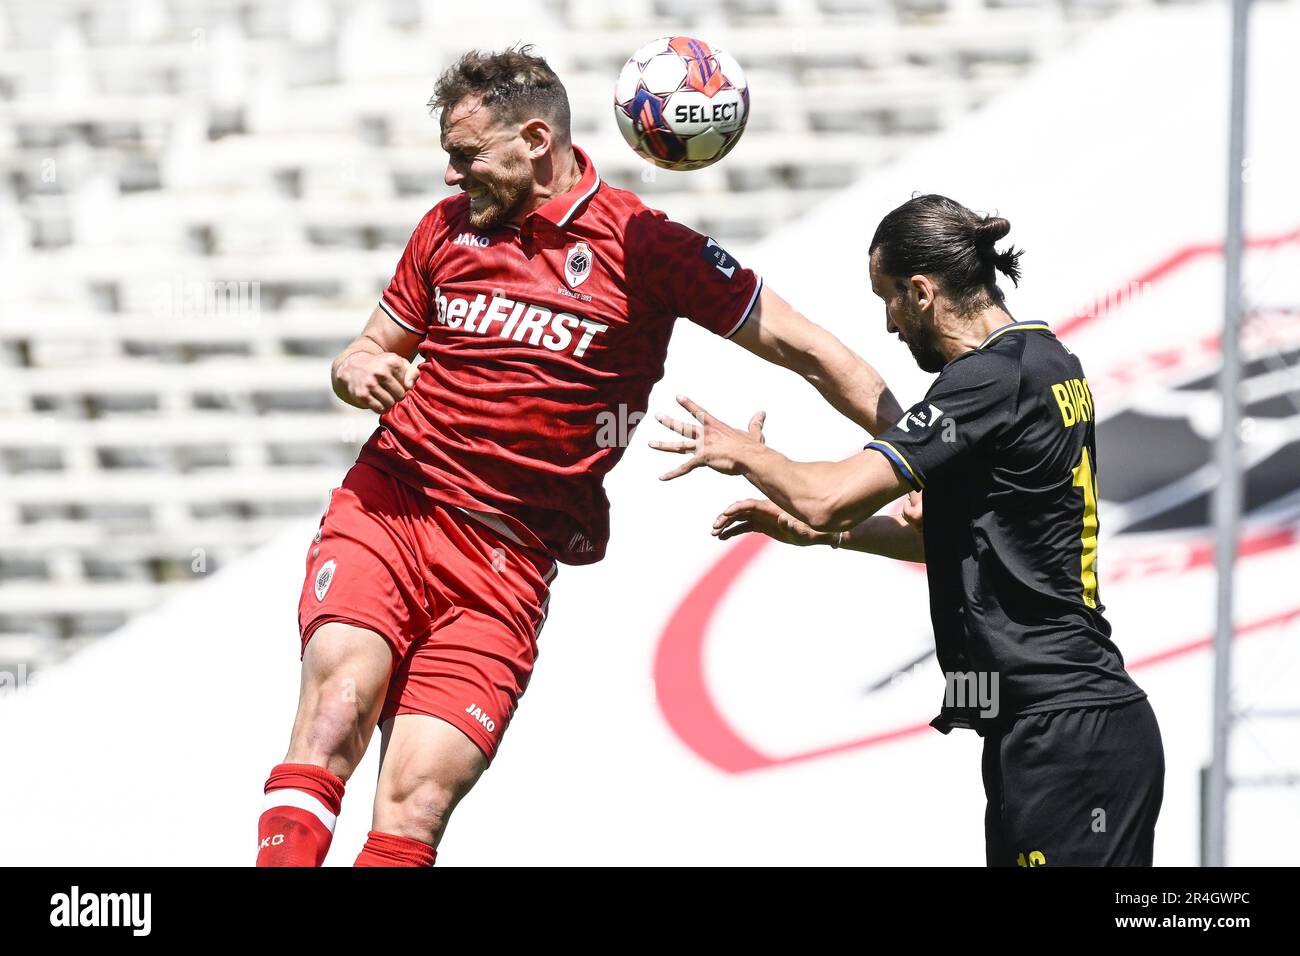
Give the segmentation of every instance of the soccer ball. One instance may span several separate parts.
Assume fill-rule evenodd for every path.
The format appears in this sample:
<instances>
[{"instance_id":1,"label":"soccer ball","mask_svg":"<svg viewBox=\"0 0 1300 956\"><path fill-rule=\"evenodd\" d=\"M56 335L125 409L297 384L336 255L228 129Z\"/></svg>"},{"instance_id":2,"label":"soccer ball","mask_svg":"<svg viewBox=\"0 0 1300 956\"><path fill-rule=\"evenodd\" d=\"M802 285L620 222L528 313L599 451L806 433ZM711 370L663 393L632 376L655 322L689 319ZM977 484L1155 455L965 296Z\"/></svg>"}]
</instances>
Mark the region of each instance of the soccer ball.
<instances>
[{"instance_id":1,"label":"soccer ball","mask_svg":"<svg viewBox=\"0 0 1300 956\"><path fill-rule=\"evenodd\" d=\"M639 48L626 63L621 72L615 90L615 116L623 137L638 154L660 167L678 170L705 168L725 156L741 137L749 114L749 92L743 70L732 56L693 37L676 36L657 39Z\"/></svg>"}]
</instances>

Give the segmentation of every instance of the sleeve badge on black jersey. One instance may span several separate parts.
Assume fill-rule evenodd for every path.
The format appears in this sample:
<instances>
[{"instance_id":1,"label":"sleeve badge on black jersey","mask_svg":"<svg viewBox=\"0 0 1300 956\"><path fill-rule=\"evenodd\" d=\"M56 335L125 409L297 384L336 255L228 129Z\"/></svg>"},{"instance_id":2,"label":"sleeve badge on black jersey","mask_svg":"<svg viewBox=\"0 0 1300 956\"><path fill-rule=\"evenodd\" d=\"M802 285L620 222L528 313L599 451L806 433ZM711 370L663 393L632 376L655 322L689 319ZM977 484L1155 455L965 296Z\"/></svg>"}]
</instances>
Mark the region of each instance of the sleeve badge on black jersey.
<instances>
[{"instance_id":1,"label":"sleeve badge on black jersey","mask_svg":"<svg viewBox=\"0 0 1300 956\"><path fill-rule=\"evenodd\" d=\"M702 257L707 261L711 262L718 271L730 281L733 277L740 264L731 256L711 237L706 237L706 242L701 251Z\"/></svg>"},{"instance_id":2,"label":"sleeve badge on black jersey","mask_svg":"<svg viewBox=\"0 0 1300 956\"><path fill-rule=\"evenodd\" d=\"M930 427L943 414L942 410L932 403L927 403L927 407L923 408L918 407L913 409L897 423L897 427L904 432L911 432L911 425L921 429Z\"/></svg>"}]
</instances>

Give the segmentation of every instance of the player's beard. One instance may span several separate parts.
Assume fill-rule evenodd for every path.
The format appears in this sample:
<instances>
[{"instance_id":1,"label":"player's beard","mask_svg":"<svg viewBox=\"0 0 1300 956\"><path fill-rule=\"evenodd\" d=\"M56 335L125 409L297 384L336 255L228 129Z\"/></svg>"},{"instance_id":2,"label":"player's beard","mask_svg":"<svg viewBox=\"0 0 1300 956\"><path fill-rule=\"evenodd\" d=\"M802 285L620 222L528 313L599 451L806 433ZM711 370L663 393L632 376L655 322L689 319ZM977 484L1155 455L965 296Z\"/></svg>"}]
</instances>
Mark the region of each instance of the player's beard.
<instances>
[{"instance_id":1,"label":"player's beard","mask_svg":"<svg viewBox=\"0 0 1300 956\"><path fill-rule=\"evenodd\" d=\"M932 321L916 310L909 303L910 329L905 337L905 341L914 359L922 371L929 373L941 372L948 360L938 347L939 336Z\"/></svg>"},{"instance_id":2,"label":"player's beard","mask_svg":"<svg viewBox=\"0 0 1300 956\"><path fill-rule=\"evenodd\" d=\"M529 165L512 158L503 163L500 174L491 182L480 181L478 185L486 190L485 197L477 202L471 199L469 222L475 229L484 230L494 228L512 219L523 207L532 193L533 185L532 169Z\"/></svg>"}]
</instances>

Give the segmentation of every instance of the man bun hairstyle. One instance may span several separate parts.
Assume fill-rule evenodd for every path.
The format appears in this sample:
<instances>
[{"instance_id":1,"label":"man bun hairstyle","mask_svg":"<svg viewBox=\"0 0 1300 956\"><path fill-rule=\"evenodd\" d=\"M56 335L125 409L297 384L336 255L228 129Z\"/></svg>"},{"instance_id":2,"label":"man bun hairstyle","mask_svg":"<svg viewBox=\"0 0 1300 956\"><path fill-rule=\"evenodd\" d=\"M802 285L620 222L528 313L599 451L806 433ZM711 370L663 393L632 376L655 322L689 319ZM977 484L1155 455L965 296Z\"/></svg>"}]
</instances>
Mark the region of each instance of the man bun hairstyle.
<instances>
[{"instance_id":1,"label":"man bun hairstyle","mask_svg":"<svg viewBox=\"0 0 1300 956\"><path fill-rule=\"evenodd\" d=\"M533 46L529 44L496 52L469 50L440 75L428 105L433 110L448 112L466 97L473 96L492 109L498 122L511 123L536 118L546 119L562 142L571 142L569 101L563 84L544 58L532 54Z\"/></svg>"},{"instance_id":2,"label":"man bun hairstyle","mask_svg":"<svg viewBox=\"0 0 1300 956\"><path fill-rule=\"evenodd\" d=\"M973 233L977 252L983 260L990 261L995 269L1002 272L1017 286L1020 277L1019 258L1022 253L1009 246L1000 253L995 250L994 245L1008 234L1011 228L1008 220L1004 218L987 216L975 224Z\"/></svg>"},{"instance_id":3,"label":"man bun hairstyle","mask_svg":"<svg viewBox=\"0 0 1300 956\"><path fill-rule=\"evenodd\" d=\"M1004 303L1004 296L996 281L996 272L1002 272L1017 286L1021 275L1019 261L1022 251L1009 246L999 252L994 245L1010 232L1010 222L1004 218L978 214L949 198L934 193L914 197L885 216L872 238L868 253L880 252L880 267L888 275L904 278L919 274L932 276L963 311L979 307L986 298L998 307Z\"/></svg>"}]
</instances>

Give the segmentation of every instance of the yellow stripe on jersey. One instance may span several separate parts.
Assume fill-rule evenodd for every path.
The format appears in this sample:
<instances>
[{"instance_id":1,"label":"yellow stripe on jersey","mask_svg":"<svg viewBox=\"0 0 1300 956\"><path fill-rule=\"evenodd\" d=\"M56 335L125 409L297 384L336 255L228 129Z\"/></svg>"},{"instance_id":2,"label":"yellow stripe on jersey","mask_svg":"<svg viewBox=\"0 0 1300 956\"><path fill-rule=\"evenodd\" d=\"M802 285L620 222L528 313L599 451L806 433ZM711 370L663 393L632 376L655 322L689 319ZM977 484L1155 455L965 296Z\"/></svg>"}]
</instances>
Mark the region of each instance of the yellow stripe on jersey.
<instances>
[{"instance_id":1,"label":"yellow stripe on jersey","mask_svg":"<svg viewBox=\"0 0 1300 956\"><path fill-rule=\"evenodd\" d=\"M1082 450L1080 463L1073 470L1073 485L1082 489L1084 500L1080 541L1081 552L1080 575L1082 599L1089 608L1097 608L1097 578L1096 571L1098 526L1096 486L1087 447Z\"/></svg>"},{"instance_id":2,"label":"yellow stripe on jersey","mask_svg":"<svg viewBox=\"0 0 1300 956\"><path fill-rule=\"evenodd\" d=\"M1003 334L1010 331L1022 331L1045 330L1050 331L1050 326L1044 322L1028 321L1024 322L1011 323L996 330L987 337L977 348L983 348L999 337Z\"/></svg>"},{"instance_id":3,"label":"yellow stripe on jersey","mask_svg":"<svg viewBox=\"0 0 1300 956\"><path fill-rule=\"evenodd\" d=\"M924 490L925 484L901 452L889 442L878 440L874 440L865 447L879 446L880 450L887 449L902 467L905 471L907 476L920 490Z\"/></svg>"}]
</instances>

